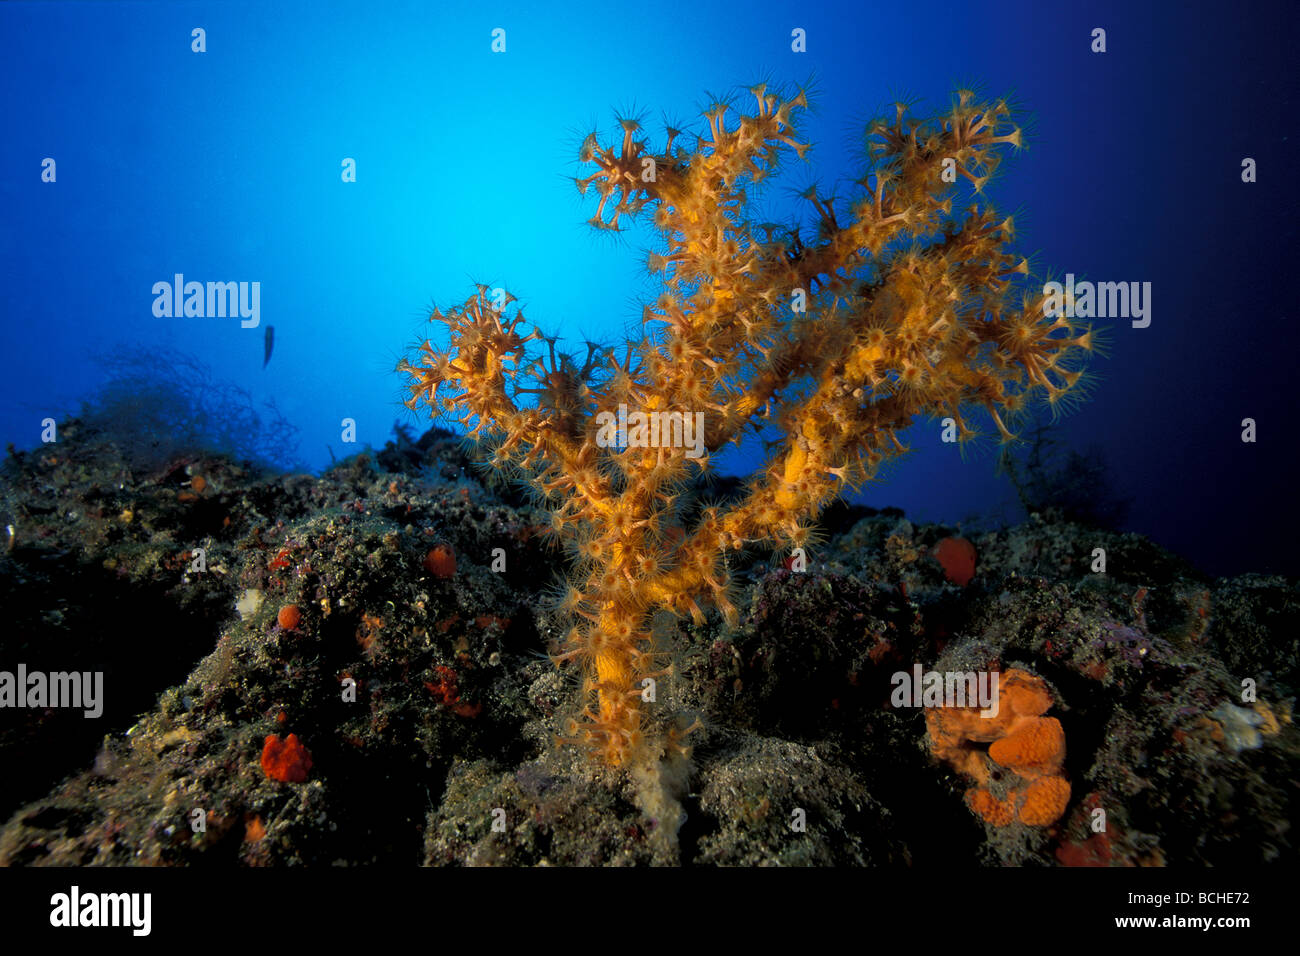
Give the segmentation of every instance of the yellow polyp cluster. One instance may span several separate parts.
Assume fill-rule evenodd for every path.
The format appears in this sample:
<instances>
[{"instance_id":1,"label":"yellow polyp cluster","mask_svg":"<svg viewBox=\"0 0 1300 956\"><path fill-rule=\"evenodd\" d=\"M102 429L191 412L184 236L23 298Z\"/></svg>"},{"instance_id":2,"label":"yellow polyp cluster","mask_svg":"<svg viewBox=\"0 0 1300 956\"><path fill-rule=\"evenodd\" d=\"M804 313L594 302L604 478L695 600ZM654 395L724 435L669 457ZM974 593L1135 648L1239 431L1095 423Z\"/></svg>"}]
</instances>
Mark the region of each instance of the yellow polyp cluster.
<instances>
[{"instance_id":1,"label":"yellow polyp cluster","mask_svg":"<svg viewBox=\"0 0 1300 956\"><path fill-rule=\"evenodd\" d=\"M555 353L554 341L529 327L509 294L482 286L461 306L430 316L448 329L445 349L426 342L398 368L409 376L410 408L427 405L490 446L492 464L529 480L553 513L552 529L572 554L571 571L555 609L570 620L554 659L581 667L584 702L568 736L617 766L679 746L680 732L661 733L663 721L641 695L647 679L664 676L649 639L652 614L665 610L703 622L709 606L737 619L725 555L750 544L803 547L823 506L874 476L882 463L906 450L898 434L921 417L951 418L963 440L976 434L971 413L984 414L1007 441L1017 413L1038 396L1055 405L1077 385L1092 333L1045 313L1046 297L1025 284L1027 263L1010 249L1013 225L982 202L981 191L1007 148L1020 148L1020 133L1005 102L981 104L963 90L938 117L917 120L904 106L867 127L870 160L851 203L806 192L816 222L813 233L748 220L747 190L768 177L789 154L804 155L794 127L807 104L803 93L787 98L758 85L749 113L719 102L703 114L708 124L688 150L686 133L669 129L663 149L653 152L636 121L623 119L616 142L603 146L593 133L579 151L590 172L576 181L580 191L599 196L592 225L617 230L623 218L648 215L661 241L648 260L664 289L644 314L644 334L618 348L588 347L584 358ZM734 505L691 512L683 490L727 443L738 443L756 426L782 436ZM676 421L678 441L649 441L628 411ZM702 426L694 446L687 440L686 421Z\"/></svg>"}]
</instances>

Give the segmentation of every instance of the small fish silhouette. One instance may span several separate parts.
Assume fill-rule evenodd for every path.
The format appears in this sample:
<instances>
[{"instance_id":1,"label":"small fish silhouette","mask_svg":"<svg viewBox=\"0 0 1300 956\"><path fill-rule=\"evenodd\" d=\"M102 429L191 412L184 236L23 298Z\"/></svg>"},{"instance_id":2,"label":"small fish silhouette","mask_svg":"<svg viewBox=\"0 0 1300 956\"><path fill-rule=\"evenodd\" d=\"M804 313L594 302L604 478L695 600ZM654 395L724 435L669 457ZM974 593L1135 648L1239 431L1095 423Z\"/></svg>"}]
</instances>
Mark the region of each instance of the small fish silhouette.
<instances>
[{"instance_id":1,"label":"small fish silhouette","mask_svg":"<svg viewBox=\"0 0 1300 956\"><path fill-rule=\"evenodd\" d=\"M274 326L267 325L264 336L264 362L263 367L265 368L269 362L272 354L274 339Z\"/></svg>"}]
</instances>

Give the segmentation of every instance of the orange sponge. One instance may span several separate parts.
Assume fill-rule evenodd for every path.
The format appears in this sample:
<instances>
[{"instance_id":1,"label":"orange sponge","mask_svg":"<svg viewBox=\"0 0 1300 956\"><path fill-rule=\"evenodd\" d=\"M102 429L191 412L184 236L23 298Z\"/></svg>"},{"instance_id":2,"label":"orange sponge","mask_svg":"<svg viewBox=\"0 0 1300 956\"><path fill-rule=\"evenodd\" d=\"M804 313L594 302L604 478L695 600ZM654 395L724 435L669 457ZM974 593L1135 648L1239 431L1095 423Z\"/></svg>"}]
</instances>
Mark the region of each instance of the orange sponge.
<instances>
[{"instance_id":1,"label":"orange sponge","mask_svg":"<svg viewBox=\"0 0 1300 956\"><path fill-rule=\"evenodd\" d=\"M942 566L946 579L964 588L975 575L976 565L976 550L970 541L962 537L949 536L939 541L934 550L933 555Z\"/></svg>"},{"instance_id":2,"label":"orange sponge","mask_svg":"<svg viewBox=\"0 0 1300 956\"><path fill-rule=\"evenodd\" d=\"M1071 790L1069 783L1063 776L1054 775L1041 778L1030 783L1018 808L1019 819L1024 823L1033 826L1047 826L1059 819L1063 814L1068 803Z\"/></svg>"},{"instance_id":3,"label":"orange sponge","mask_svg":"<svg viewBox=\"0 0 1300 956\"><path fill-rule=\"evenodd\" d=\"M301 744L295 734L291 733L283 740L277 735L270 735L265 738L261 759L262 769L268 778L283 782L304 783L312 766L311 755L307 748Z\"/></svg>"},{"instance_id":4,"label":"orange sponge","mask_svg":"<svg viewBox=\"0 0 1300 956\"><path fill-rule=\"evenodd\" d=\"M1039 778L1031 782L1027 787L1011 790L1005 799L1000 800L987 789L971 788L966 795L966 800L971 809L993 826L1006 826L1018 818L1023 824L1031 826L1048 826L1061 817L1069 800L1071 789L1064 777L1056 775Z\"/></svg>"},{"instance_id":5,"label":"orange sponge","mask_svg":"<svg viewBox=\"0 0 1300 956\"><path fill-rule=\"evenodd\" d=\"M966 795L966 800L971 809L988 822L996 826L1004 826L1010 824L1015 818L1015 809L1014 800L1000 801L988 791L980 788L971 788Z\"/></svg>"},{"instance_id":6,"label":"orange sponge","mask_svg":"<svg viewBox=\"0 0 1300 956\"><path fill-rule=\"evenodd\" d=\"M992 826L1005 826L1017 819L1029 826L1047 826L1062 816L1070 797L1070 785L1061 772L1065 754L1065 733L1058 719L1041 716L1052 706L1051 696L1043 679L1015 668L1000 675L999 688L1000 707L996 716L983 717L978 707L935 708L925 712L932 753L977 784L965 794L969 807ZM994 765L1012 773L993 775ZM987 754L978 744L988 743Z\"/></svg>"},{"instance_id":7,"label":"orange sponge","mask_svg":"<svg viewBox=\"0 0 1300 956\"><path fill-rule=\"evenodd\" d=\"M1014 770L1022 776L1032 778L1058 771L1064 758L1064 733L1059 721L1053 717L1024 717L1013 732L993 742L988 749L989 756L1000 765Z\"/></svg>"},{"instance_id":8,"label":"orange sponge","mask_svg":"<svg viewBox=\"0 0 1300 956\"><path fill-rule=\"evenodd\" d=\"M1000 695L1005 699L1006 703L1018 716L1038 716L1049 710L1053 702L1045 684L1041 679L1022 670L1013 669L1002 674L999 684Z\"/></svg>"}]
</instances>

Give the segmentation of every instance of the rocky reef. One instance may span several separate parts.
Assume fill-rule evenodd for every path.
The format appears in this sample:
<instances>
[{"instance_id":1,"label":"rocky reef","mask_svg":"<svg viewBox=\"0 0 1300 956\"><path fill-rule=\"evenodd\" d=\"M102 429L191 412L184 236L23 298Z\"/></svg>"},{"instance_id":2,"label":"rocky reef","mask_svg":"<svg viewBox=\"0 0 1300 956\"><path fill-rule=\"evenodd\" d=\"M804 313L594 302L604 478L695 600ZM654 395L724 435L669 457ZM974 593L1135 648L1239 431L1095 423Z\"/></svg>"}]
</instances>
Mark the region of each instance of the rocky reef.
<instances>
[{"instance_id":1,"label":"rocky reef","mask_svg":"<svg viewBox=\"0 0 1300 956\"><path fill-rule=\"evenodd\" d=\"M555 741L581 692L575 674L547 657L561 635L542 599L565 559L547 544L548 515L471 466L457 437L435 429L418 438L400 429L383 449L355 454L320 475L276 473L219 455L189 454L141 469L99 427L73 419L60 425L58 442L8 456L0 472L0 507L8 530L0 577L6 620L0 639L0 671L103 672L103 715L41 705L0 709L0 863L12 865L636 865L1216 865L1295 861L1300 739L1291 714L1300 675L1300 591L1295 580L1254 575L1212 580L1144 538L1039 517L998 532L915 524L899 511L837 505L821 518L825 539L800 566L756 551L731 557L740 621L660 619L655 651L667 664L653 703L698 720L680 789L685 818L672 843L654 837L674 823L637 802L632 778ZM891 705L892 676L917 666L942 671L1021 671L1066 742L1052 753L1052 774L1069 782L1064 812L1046 825L984 810L1011 794L1023 764L998 765L996 743L970 742L964 766L979 766L986 799L971 800L971 774L938 751L922 710ZM708 492L721 499L735 489L721 479Z\"/></svg>"}]
</instances>

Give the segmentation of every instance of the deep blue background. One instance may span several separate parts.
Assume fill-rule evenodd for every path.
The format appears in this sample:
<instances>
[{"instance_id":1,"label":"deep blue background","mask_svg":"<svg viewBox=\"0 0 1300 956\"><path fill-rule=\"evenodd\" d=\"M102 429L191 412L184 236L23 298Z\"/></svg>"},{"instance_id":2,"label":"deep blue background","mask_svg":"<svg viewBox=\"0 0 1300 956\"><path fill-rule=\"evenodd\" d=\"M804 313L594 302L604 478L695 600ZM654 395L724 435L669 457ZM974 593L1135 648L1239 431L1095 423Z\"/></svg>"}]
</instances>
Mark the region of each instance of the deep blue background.
<instances>
[{"instance_id":1,"label":"deep blue background","mask_svg":"<svg viewBox=\"0 0 1300 956\"><path fill-rule=\"evenodd\" d=\"M1101 446L1117 489L1134 500L1129 524L1212 572L1298 569L1294 494L1296 170L1296 21L1293 4L1024 3L635 4L183 3L0 4L0 203L3 310L0 439L28 448L38 441L40 418L74 407L103 377L95 358L122 346L164 355L179 349L204 356L217 374L277 403L302 429L301 457L314 468L354 449L339 444L339 420L356 418L360 441L380 445L403 415L393 362L423 329L417 314L427 301L462 302L477 281L506 285L526 303L529 318L571 340L620 337L639 317L646 233L610 244L582 224L593 213L568 180L581 132L633 104L680 121L696 117L705 95L764 78L798 83L816 74L817 110L802 132L818 145L789 184L831 183L859 166L854 127L901 95L939 109L957 84L1013 96L1034 118L1030 148L1007 164L991 195L1007 212L1018 209L1019 242L1041 268L1099 279L1153 282L1153 324L1143 331L1116 322L1094 399L1059 427L1071 447ZM861 496L867 503L903 506L913 518L950 520L1015 512L991 453L960 458L929 422L913 430L914 454ZM260 280L263 323L276 326L275 357L262 369L263 330L241 330L236 319L154 319L150 286L178 271L195 280ZM1242 184L1239 165L1246 155L1259 161L1259 182ZM1240 442L1240 420L1258 420L1258 444ZM1107 29L1108 53L1090 53L1090 30ZM342 158L358 160L358 183L340 182ZM490 52L492 28L507 29L508 53ZM40 182L40 161L57 159L58 183ZM790 30L807 30L808 53L790 52ZM207 53L191 53L190 30L207 29Z\"/></svg>"}]
</instances>

